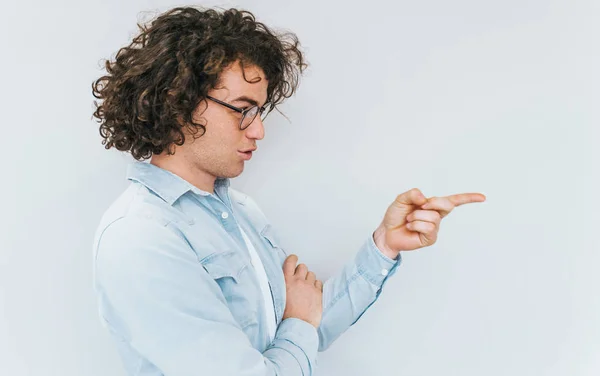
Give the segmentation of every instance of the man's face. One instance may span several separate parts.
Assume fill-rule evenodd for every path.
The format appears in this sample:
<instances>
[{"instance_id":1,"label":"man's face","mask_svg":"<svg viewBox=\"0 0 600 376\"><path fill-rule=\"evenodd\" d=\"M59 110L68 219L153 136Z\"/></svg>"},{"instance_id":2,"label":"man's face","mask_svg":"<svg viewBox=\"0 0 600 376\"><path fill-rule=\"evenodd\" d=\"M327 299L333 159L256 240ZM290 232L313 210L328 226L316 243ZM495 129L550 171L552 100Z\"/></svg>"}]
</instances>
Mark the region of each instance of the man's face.
<instances>
[{"instance_id":1,"label":"man's face","mask_svg":"<svg viewBox=\"0 0 600 376\"><path fill-rule=\"evenodd\" d=\"M211 100L201 102L194 112L193 118L196 123L206 124L206 133L195 140L190 136L186 136L186 141L183 147L186 160L193 164L193 168L204 172L216 178L221 177L232 178L241 174L248 155L240 152L257 147L256 141L264 138L264 128L259 113L251 124L245 130L240 130L240 121L243 115L237 112ZM259 67L244 65L245 80L240 63L235 62L223 71L220 77L221 81L217 88L209 91L207 95L240 108L247 108L254 104L247 100L253 100L260 106L264 105L266 100L268 83L263 71ZM238 99L243 96L247 99Z\"/></svg>"}]
</instances>

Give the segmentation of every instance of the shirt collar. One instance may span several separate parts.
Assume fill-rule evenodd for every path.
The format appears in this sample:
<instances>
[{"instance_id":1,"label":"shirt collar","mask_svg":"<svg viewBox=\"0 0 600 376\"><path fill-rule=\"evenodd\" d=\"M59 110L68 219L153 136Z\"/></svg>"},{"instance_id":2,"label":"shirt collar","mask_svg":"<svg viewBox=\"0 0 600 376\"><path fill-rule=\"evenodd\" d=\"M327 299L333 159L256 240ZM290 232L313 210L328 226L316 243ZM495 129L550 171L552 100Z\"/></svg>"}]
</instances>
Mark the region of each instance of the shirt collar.
<instances>
[{"instance_id":1,"label":"shirt collar","mask_svg":"<svg viewBox=\"0 0 600 376\"><path fill-rule=\"evenodd\" d=\"M141 183L160 197L170 205L177 201L181 196L190 191L201 196L209 196L211 193L201 190L177 175L169 171L147 162L136 161L130 164L127 171L127 179ZM230 185L230 179L226 178L217 178L214 187L216 193L225 193Z\"/></svg>"}]
</instances>

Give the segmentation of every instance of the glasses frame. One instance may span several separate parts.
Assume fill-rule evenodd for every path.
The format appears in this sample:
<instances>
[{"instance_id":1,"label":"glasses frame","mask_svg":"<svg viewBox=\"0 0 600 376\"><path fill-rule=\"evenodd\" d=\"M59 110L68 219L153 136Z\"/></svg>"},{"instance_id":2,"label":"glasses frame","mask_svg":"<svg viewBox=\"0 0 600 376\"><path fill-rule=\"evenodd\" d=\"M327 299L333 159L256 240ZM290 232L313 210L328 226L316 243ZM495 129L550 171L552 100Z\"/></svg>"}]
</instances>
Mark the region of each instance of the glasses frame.
<instances>
[{"instance_id":1,"label":"glasses frame","mask_svg":"<svg viewBox=\"0 0 600 376\"><path fill-rule=\"evenodd\" d=\"M232 105L228 103L222 101L211 96L206 96L206 98L226 107L242 114L243 115L240 121L239 126L240 130L244 130L250 126L255 119L258 114L262 115L266 109L266 104L259 108L259 109L254 116L250 122L244 127L242 127L243 122L246 117L246 114L254 108L259 106L253 105L247 108L240 108Z\"/></svg>"}]
</instances>

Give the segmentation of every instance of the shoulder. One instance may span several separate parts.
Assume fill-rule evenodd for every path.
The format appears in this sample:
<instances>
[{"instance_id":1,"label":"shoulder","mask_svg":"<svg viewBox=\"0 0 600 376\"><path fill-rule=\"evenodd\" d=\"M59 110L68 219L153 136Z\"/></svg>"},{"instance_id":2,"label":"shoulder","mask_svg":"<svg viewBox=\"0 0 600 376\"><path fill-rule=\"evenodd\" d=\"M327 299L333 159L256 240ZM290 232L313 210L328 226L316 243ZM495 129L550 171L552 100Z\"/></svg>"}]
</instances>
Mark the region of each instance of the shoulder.
<instances>
[{"instance_id":1,"label":"shoulder","mask_svg":"<svg viewBox=\"0 0 600 376\"><path fill-rule=\"evenodd\" d=\"M110 206L103 215L96 229L93 247L95 260L99 257L132 257L143 250L186 244L186 240L177 229L176 223L181 220L180 215L171 206L139 184L131 184Z\"/></svg>"}]
</instances>

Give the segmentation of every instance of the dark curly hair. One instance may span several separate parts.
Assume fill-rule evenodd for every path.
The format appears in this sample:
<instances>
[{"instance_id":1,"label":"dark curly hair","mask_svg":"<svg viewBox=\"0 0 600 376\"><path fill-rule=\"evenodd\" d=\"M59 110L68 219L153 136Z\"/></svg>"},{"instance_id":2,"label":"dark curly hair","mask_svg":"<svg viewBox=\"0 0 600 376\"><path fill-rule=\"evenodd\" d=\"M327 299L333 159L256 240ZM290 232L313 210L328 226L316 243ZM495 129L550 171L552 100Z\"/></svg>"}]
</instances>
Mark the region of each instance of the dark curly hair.
<instances>
[{"instance_id":1,"label":"dark curly hair","mask_svg":"<svg viewBox=\"0 0 600 376\"><path fill-rule=\"evenodd\" d=\"M95 109L93 115L100 124L100 134L106 149L113 147L121 151L129 151L136 160L146 159L165 150L172 155L171 145L181 145L186 141L182 129L185 125L195 137L201 137L206 131L205 124L195 123L192 118L193 111L206 97L208 91L219 84L219 76L224 68L239 60L243 64L256 65L262 69L268 81L267 96L268 114L287 98L293 95L298 86L300 76L307 66L295 34L289 33L277 34L262 23L256 21L254 15L249 11L233 9L219 11L197 7L178 7L161 14L148 25L138 25L140 32L129 45L120 49L113 61L104 61L107 74L94 81L92 87L94 97L103 101L94 101Z\"/></svg>"}]
</instances>

